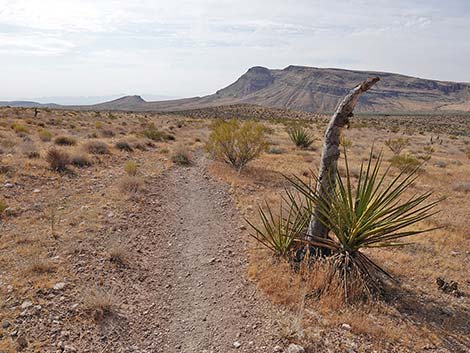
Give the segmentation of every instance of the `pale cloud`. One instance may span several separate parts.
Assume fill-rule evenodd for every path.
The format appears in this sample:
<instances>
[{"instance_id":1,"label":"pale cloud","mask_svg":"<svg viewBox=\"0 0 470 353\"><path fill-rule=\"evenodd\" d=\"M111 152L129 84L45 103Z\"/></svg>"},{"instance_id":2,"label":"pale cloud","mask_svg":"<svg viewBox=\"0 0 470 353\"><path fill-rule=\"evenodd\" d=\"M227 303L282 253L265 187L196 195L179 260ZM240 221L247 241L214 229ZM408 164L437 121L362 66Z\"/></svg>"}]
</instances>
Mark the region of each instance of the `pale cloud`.
<instances>
[{"instance_id":1,"label":"pale cloud","mask_svg":"<svg viewBox=\"0 0 470 353\"><path fill-rule=\"evenodd\" d=\"M291 64L391 71L431 78L470 81L470 70L465 58L470 57L470 3L464 0L439 1L435 0L394 1L378 0L298 0L292 1L270 0L183 0L177 1L147 0L135 1L113 0L0 0L0 64L8 69L3 78L9 82L8 91L0 91L0 98L53 95L101 95L122 92L134 93L145 92L181 96L210 93L229 83L253 65L281 68ZM23 74L47 78L48 85L21 85Z\"/></svg>"}]
</instances>

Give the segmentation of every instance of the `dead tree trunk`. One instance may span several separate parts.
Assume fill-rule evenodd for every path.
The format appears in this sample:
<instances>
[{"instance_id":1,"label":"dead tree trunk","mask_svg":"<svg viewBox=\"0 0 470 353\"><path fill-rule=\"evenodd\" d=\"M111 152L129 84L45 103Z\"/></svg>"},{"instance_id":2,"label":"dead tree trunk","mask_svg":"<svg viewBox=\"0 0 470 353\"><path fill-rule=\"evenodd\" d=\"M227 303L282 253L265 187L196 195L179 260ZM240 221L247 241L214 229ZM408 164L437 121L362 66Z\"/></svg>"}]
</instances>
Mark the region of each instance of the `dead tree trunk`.
<instances>
[{"instance_id":1,"label":"dead tree trunk","mask_svg":"<svg viewBox=\"0 0 470 353\"><path fill-rule=\"evenodd\" d=\"M330 121L325 134L319 173L319 182L317 186L318 195L327 197L335 186L335 179L337 171L337 162L340 155L340 148L339 150L341 128L349 124L349 120L353 115L353 111L361 95L372 87L375 83L379 81L378 77L368 79L352 89L349 93L340 103ZM320 220L321 216L317 209L311 219L308 230L307 239L312 235L320 237L327 237L329 230Z\"/></svg>"}]
</instances>

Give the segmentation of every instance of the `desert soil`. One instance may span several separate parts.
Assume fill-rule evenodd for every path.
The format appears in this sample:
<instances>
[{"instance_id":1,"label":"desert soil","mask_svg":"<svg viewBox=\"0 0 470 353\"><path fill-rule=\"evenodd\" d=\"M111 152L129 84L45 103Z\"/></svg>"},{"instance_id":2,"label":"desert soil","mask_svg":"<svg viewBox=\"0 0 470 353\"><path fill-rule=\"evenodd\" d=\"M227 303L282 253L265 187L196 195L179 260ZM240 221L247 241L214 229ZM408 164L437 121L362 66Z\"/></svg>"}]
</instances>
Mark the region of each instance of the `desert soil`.
<instances>
[{"instance_id":1,"label":"desert soil","mask_svg":"<svg viewBox=\"0 0 470 353\"><path fill-rule=\"evenodd\" d=\"M131 255L128 266L116 267L94 257L87 259L87 270L82 270L83 260L76 264L78 271L89 277L89 283L97 283L106 288L113 288L113 295L119 303L117 313L106 317L98 327L90 323L89 329L83 328L81 334L69 343L79 352L200 352L263 352L272 351L276 344L273 332L270 308L266 307L266 301L259 298L255 285L245 279L247 262L246 255L247 238L243 233L243 223L232 204L226 185L214 180L206 170L207 160L199 156L191 167L174 167L148 183L146 193L133 213L121 215L106 228L102 229L96 240L96 249L103 247L110 232L121 232Z\"/></svg>"}]
</instances>

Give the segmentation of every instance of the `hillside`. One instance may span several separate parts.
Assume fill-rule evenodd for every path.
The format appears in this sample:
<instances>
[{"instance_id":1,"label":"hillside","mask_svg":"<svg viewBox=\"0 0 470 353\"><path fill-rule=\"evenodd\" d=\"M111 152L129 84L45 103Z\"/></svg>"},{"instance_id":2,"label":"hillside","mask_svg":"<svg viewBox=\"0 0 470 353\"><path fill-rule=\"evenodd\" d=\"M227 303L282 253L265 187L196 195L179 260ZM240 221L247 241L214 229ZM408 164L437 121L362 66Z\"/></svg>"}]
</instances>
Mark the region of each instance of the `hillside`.
<instances>
[{"instance_id":1,"label":"hillside","mask_svg":"<svg viewBox=\"0 0 470 353\"><path fill-rule=\"evenodd\" d=\"M392 73L294 66L289 66L284 69L272 69L256 66L251 68L233 83L211 95L174 100L147 102L139 96L128 96L100 104L84 106L68 106L67 108L86 110L158 111L178 111L237 104L246 104L308 112L330 112L334 110L339 100L353 87L368 77L377 76L382 79L368 94L363 96L357 108L358 112L419 112L442 111L470 111L470 84L423 79ZM22 106L20 102L0 102L0 105ZM31 102L27 102L28 107L34 106Z\"/></svg>"}]
</instances>

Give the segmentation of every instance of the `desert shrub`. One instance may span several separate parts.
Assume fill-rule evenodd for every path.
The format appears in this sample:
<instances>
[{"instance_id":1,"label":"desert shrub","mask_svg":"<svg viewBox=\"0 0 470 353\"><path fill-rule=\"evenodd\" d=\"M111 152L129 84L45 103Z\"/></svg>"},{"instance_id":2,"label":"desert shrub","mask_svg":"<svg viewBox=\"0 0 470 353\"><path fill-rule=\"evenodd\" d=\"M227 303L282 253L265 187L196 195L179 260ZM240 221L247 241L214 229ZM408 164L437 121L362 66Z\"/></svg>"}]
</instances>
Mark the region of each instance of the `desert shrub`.
<instances>
[{"instance_id":1,"label":"desert shrub","mask_svg":"<svg viewBox=\"0 0 470 353\"><path fill-rule=\"evenodd\" d=\"M393 156L390 160L391 166L395 167L402 171L410 171L415 169L419 169L422 164L417 158L410 154L405 154L403 155L397 155Z\"/></svg>"},{"instance_id":2,"label":"desert shrub","mask_svg":"<svg viewBox=\"0 0 470 353\"><path fill-rule=\"evenodd\" d=\"M2 215L8 207L8 205L4 199L2 198L0 198L0 215Z\"/></svg>"},{"instance_id":3,"label":"desert shrub","mask_svg":"<svg viewBox=\"0 0 470 353\"><path fill-rule=\"evenodd\" d=\"M115 240L108 245L108 252L110 261L114 263L122 266L127 264L129 259L128 252L129 254L129 252L126 246L122 242Z\"/></svg>"},{"instance_id":4,"label":"desert shrub","mask_svg":"<svg viewBox=\"0 0 470 353\"><path fill-rule=\"evenodd\" d=\"M33 141L29 140L27 141L26 141L22 144L21 148L23 155L30 159L40 158L40 154L36 146Z\"/></svg>"},{"instance_id":5,"label":"desert shrub","mask_svg":"<svg viewBox=\"0 0 470 353\"><path fill-rule=\"evenodd\" d=\"M179 150L175 152L171 157L172 162L179 165L188 166L192 164L191 159L191 158L188 152L181 150Z\"/></svg>"},{"instance_id":6,"label":"desert shrub","mask_svg":"<svg viewBox=\"0 0 470 353\"><path fill-rule=\"evenodd\" d=\"M109 129L104 129L102 130L101 131L101 136L107 138L113 137L115 136L115 132L113 130Z\"/></svg>"},{"instance_id":7,"label":"desert shrub","mask_svg":"<svg viewBox=\"0 0 470 353\"><path fill-rule=\"evenodd\" d=\"M308 183L297 177L287 178L291 186L303 197L311 203L312 207L304 207L311 217L316 213L321 215L320 220L330 232L329 236L324 238L311 235L308 241L314 249L326 249L329 254L324 291L339 290L347 301L376 295L384 288L384 278L392 278L391 274L370 259L362 250L383 247L392 247L405 244L400 241L406 238L435 229L413 229L407 228L435 214L434 208L440 200L430 201L431 191L421 194L407 193L417 178L418 169L414 169L410 174L402 172L393 178L388 178L389 168L382 172L382 159L381 155L374 163L371 155L367 162L361 166L360 176L355 183L350 176L347 154L345 156L346 177L342 178L338 172L331 191L321 196L315 188L319 181L317 176L313 176L313 181ZM290 205L296 209L303 208L296 197L288 198ZM336 288L331 288L335 283L339 283Z\"/></svg>"},{"instance_id":8,"label":"desert shrub","mask_svg":"<svg viewBox=\"0 0 470 353\"><path fill-rule=\"evenodd\" d=\"M38 274L51 273L55 271L56 267L51 261L46 258L42 257L38 255L36 255L27 260L27 272L35 273Z\"/></svg>"},{"instance_id":9,"label":"desert shrub","mask_svg":"<svg viewBox=\"0 0 470 353\"><path fill-rule=\"evenodd\" d=\"M76 167L79 168L84 168L89 167L93 165L93 163L90 157L84 154L78 154L71 157L71 164Z\"/></svg>"},{"instance_id":10,"label":"desert shrub","mask_svg":"<svg viewBox=\"0 0 470 353\"><path fill-rule=\"evenodd\" d=\"M134 176L127 176L123 178L122 178L119 184L119 188L122 192L126 193L135 194L142 190L143 186L143 182L141 178Z\"/></svg>"},{"instance_id":11,"label":"desert shrub","mask_svg":"<svg viewBox=\"0 0 470 353\"><path fill-rule=\"evenodd\" d=\"M102 129L103 127L103 123L101 121L97 121L96 123L95 121L95 127L98 129ZM98 114L97 116L99 116Z\"/></svg>"},{"instance_id":12,"label":"desert shrub","mask_svg":"<svg viewBox=\"0 0 470 353\"><path fill-rule=\"evenodd\" d=\"M283 149L278 147L272 146L271 146L268 151L268 153L273 154L282 154L287 152Z\"/></svg>"},{"instance_id":13,"label":"desert shrub","mask_svg":"<svg viewBox=\"0 0 470 353\"><path fill-rule=\"evenodd\" d=\"M409 145L409 140L405 138L398 138L396 139L389 139L385 141L385 145L396 155L399 155L402 151L403 149Z\"/></svg>"},{"instance_id":14,"label":"desert shrub","mask_svg":"<svg viewBox=\"0 0 470 353\"><path fill-rule=\"evenodd\" d=\"M460 182L454 186L454 191L468 193L470 193L470 183L468 182Z\"/></svg>"},{"instance_id":15,"label":"desert shrub","mask_svg":"<svg viewBox=\"0 0 470 353\"><path fill-rule=\"evenodd\" d=\"M89 153L94 154L98 154L102 155L106 154L110 154L110 152L109 148L107 144L101 141L89 141L91 142L87 142L84 146L84 149Z\"/></svg>"},{"instance_id":16,"label":"desert shrub","mask_svg":"<svg viewBox=\"0 0 470 353\"><path fill-rule=\"evenodd\" d=\"M446 168L448 164L447 162L440 160L438 161L437 161L433 164L437 167L442 168Z\"/></svg>"},{"instance_id":17,"label":"desert shrub","mask_svg":"<svg viewBox=\"0 0 470 353\"><path fill-rule=\"evenodd\" d=\"M120 150L123 151L129 152L133 152L133 148L132 147L128 142L124 141L118 141L117 143L116 141L115 147Z\"/></svg>"},{"instance_id":18,"label":"desert shrub","mask_svg":"<svg viewBox=\"0 0 470 353\"><path fill-rule=\"evenodd\" d=\"M11 127L16 133L20 133L27 134L29 131L28 127L25 125L18 123L13 123L11 126Z\"/></svg>"},{"instance_id":19,"label":"desert shrub","mask_svg":"<svg viewBox=\"0 0 470 353\"><path fill-rule=\"evenodd\" d=\"M50 148L52 149L49 149L46 155L46 161L48 162L51 169L58 172L63 172L67 170L67 168L71 161L70 156L66 151L59 150L54 148Z\"/></svg>"},{"instance_id":20,"label":"desert shrub","mask_svg":"<svg viewBox=\"0 0 470 353\"><path fill-rule=\"evenodd\" d=\"M307 148L311 146L315 140L311 133L306 129L300 126L296 126L294 127L289 129L288 132L289 136L291 140L295 145L296 146L302 148Z\"/></svg>"},{"instance_id":21,"label":"desert shrub","mask_svg":"<svg viewBox=\"0 0 470 353\"><path fill-rule=\"evenodd\" d=\"M41 129L38 134L41 141L46 142L52 141L51 140L53 135L50 131L46 129Z\"/></svg>"},{"instance_id":22,"label":"desert shrub","mask_svg":"<svg viewBox=\"0 0 470 353\"><path fill-rule=\"evenodd\" d=\"M77 144L77 143L76 139L70 136L59 136L55 138L54 142L56 145L65 146L72 146Z\"/></svg>"},{"instance_id":23,"label":"desert shrub","mask_svg":"<svg viewBox=\"0 0 470 353\"><path fill-rule=\"evenodd\" d=\"M268 148L268 144L264 125L253 121L248 121L242 122L235 120L223 121L221 120L216 122L212 125L206 149L214 158L219 159L227 163L239 171L248 163L257 157Z\"/></svg>"},{"instance_id":24,"label":"desert shrub","mask_svg":"<svg viewBox=\"0 0 470 353\"><path fill-rule=\"evenodd\" d=\"M154 141L156 141L175 140L174 136L163 131L158 130L153 123L152 123L148 125L146 129L142 131L142 134L146 137Z\"/></svg>"},{"instance_id":25,"label":"desert shrub","mask_svg":"<svg viewBox=\"0 0 470 353\"><path fill-rule=\"evenodd\" d=\"M130 160L126 162L124 166L124 171L130 176L134 176L137 174L138 168L138 163L132 160Z\"/></svg>"}]
</instances>

